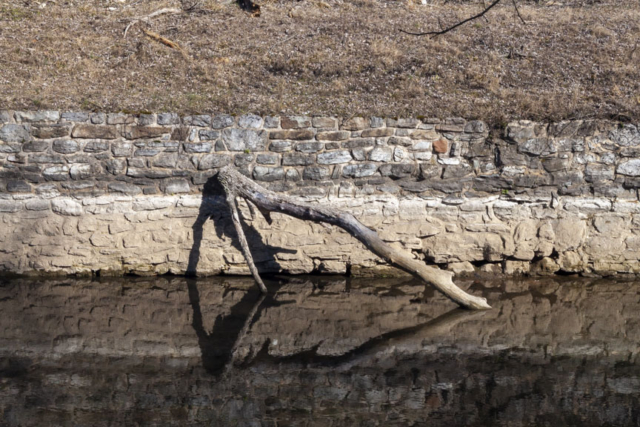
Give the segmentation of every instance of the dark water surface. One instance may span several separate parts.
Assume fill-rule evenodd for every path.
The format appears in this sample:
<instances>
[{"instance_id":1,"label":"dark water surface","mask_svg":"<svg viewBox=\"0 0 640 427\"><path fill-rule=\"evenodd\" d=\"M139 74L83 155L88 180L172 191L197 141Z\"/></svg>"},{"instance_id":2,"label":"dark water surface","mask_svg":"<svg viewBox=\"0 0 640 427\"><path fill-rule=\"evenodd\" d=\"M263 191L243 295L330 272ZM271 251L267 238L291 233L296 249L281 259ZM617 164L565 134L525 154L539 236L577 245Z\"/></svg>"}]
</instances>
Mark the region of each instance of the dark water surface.
<instances>
[{"instance_id":1,"label":"dark water surface","mask_svg":"<svg viewBox=\"0 0 640 427\"><path fill-rule=\"evenodd\" d=\"M465 288L488 297L495 309L484 312L467 312L416 282L407 279L275 278L266 283L275 292L262 298L249 278L194 279L162 277L101 280L61 279L48 280L0 279L0 425L15 426L81 425L346 426L464 425L539 426L584 425L640 426L640 282L570 278L501 280L462 283Z\"/></svg>"}]
</instances>

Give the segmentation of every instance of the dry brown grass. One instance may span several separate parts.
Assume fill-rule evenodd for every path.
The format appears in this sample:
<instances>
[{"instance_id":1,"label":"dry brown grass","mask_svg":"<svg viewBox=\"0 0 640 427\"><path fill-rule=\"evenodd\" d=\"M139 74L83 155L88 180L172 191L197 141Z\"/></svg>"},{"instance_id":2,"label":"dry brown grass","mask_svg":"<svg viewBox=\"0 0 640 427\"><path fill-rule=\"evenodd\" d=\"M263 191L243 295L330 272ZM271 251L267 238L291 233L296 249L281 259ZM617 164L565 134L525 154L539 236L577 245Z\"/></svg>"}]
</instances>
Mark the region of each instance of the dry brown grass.
<instances>
[{"instance_id":1,"label":"dry brown grass","mask_svg":"<svg viewBox=\"0 0 640 427\"><path fill-rule=\"evenodd\" d=\"M482 118L498 125L514 118L549 120L584 117L626 117L634 121L640 119L640 6L636 0L547 6L530 3L520 5L528 25L522 25L507 2L491 11L486 17L436 39L403 35L397 29L417 30L436 29L479 11L481 3L454 3L421 5L419 1L338 0L262 1L262 17L252 19L233 3L225 4L215 0L203 0L194 12L170 15L134 25L125 39L122 33L132 17L143 16L162 7L180 7L180 1L58 0L54 2L0 1L0 109L45 108L75 110L212 112L303 113L345 115L422 116ZM144 37L144 28L180 44L185 54Z\"/></svg>"}]
</instances>

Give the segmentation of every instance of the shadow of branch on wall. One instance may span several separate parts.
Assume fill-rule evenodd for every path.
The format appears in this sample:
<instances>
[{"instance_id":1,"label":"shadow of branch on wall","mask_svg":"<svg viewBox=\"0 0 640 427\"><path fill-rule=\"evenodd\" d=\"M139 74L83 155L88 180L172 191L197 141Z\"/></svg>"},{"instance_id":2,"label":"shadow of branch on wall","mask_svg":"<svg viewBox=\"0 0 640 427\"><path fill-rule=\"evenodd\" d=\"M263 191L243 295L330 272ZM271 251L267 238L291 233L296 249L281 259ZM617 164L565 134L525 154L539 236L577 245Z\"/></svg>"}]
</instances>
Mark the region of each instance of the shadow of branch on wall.
<instances>
[{"instance_id":1,"label":"shadow of branch on wall","mask_svg":"<svg viewBox=\"0 0 640 427\"><path fill-rule=\"evenodd\" d=\"M205 183L198 215L192 227L193 233L193 244L189 256L186 272L187 276L196 276L200 259L205 225L208 220L213 221L214 229L217 237L222 240L225 236L231 239L232 245L237 251L241 253L241 247L231 220L229 209L225 201L225 194L216 174ZM253 225L248 224L241 218L246 236L257 267L260 272L278 272L282 269L275 256L279 253L296 253L296 250L273 246L265 243L261 235Z\"/></svg>"}]
</instances>

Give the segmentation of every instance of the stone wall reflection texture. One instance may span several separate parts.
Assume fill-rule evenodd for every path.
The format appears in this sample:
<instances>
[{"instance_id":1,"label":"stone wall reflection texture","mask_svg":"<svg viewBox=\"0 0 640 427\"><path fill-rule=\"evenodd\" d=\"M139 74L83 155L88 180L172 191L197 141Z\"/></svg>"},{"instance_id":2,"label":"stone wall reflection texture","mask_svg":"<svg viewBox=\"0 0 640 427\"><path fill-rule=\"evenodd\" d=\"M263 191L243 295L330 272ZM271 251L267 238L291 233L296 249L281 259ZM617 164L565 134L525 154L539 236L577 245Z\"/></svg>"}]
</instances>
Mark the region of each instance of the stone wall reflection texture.
<instances>
[{"instance_id":1,"label":"stone wall reflection texture","mask_svg":"<svg viewBox=\"0 0 640 427\"><path fill-rule=\"evenodd\" d=\"M250 280L230 278L189 280L181 277L103 281L63 279L38 282L22 279L3 281L0 288L0 425L378 425L639 425L640 369L638 357L640 296L637 283L567 278L508 280L491 283L462 283L489 298L495 309L487 312L466 312L414 282L398 279L379 281L336 278L280 280L268 284L278 292L261 300Z\"/></svg>"}]
</instances>

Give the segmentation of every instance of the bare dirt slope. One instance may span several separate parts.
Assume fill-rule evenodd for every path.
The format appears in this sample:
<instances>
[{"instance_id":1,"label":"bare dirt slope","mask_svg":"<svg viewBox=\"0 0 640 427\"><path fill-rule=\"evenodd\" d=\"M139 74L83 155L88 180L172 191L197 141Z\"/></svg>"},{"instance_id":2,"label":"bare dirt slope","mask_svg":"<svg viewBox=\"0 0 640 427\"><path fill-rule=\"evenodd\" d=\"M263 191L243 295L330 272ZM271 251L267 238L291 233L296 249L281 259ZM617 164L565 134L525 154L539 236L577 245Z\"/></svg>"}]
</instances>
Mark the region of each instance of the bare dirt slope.
<instances>
[{"instance_id":1,"label":"bare dirt slope","mask_svg":"<svg viewBox=\"0 0 640 427\"><path fill-rule=\"evenodd\" d=\"M185 7L179 1L99 0L0 1L0 109L50 108L75 110L213 112L278 114L299 113L343 115L420 116L482 118L497 126L513 118L546 119L608 117L637 120L640 116L640 5L636 0L589 4L521 3L520 10L528 24L519 21L510 2L504 1L483 18L436 39L405 35L397 30L435 30L481 11L481 3L432 3L425 5L407 1L358 0L354 1L316 0L263 2L261 17L252 17L233 3L224 4L214 0L183 1L196 7L179 14L167 14L132 26L125 38L123 32L133 17L143 16L164 7ZM153 31L180 45L182 52L150 39L142 30Z\"/></svg>"}]
</instances>

